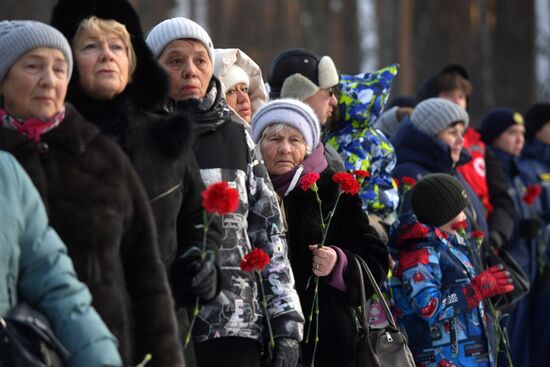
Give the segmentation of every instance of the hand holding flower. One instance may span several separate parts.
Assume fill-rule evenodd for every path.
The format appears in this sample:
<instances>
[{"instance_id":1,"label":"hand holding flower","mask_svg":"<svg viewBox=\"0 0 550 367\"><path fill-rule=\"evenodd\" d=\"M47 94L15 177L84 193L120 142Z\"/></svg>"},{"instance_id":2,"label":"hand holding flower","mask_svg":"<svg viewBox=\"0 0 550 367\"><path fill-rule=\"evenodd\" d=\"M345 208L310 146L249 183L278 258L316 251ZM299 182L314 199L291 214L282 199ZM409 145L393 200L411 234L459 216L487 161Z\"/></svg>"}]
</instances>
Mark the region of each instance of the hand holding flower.
<instances>
[{"instance_id":1,"label":"hand holding flower","mask_svg":"<svg viewBox=\"0 0 550 367\"><path fill-rule=\"evenodd\" d=\"M309 245L309 248L312 253L312 271L314 275L321 277L329 275L332 271L337 261L337 255L336 251L332 248L327 246L319 247L316 245Z\"/></svg>"}]
</instances>

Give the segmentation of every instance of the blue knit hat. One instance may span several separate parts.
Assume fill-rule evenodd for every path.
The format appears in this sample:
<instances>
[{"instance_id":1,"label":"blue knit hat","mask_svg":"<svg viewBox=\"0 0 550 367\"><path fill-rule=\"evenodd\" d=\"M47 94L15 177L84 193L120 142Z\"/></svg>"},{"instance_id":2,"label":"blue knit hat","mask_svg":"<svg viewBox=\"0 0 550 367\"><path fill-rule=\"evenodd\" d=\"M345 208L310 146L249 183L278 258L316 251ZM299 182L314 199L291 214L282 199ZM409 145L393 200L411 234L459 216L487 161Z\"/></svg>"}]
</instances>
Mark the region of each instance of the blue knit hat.
<instances>
[{"instance_id":1,"label":"blue knit hat","mask_svg":"<svg viewBox=\"0 0 550 367\"><path fill-rule=\"evenodd\" d=\"M492 109L488 114L484 116L481 122L480 132L482 136L482 140L487 144L491 144L497 138L507 129L511 126L516 124L520 125L524 125L524 120L521 114L510 109L504 108Z\"/></svg>"},{"instance_id":2,"label":"blue knit hat","mask_svg":"<svg viewBox=\"0 0 550 367\"><path fill-rule=\"evenodd\" d=\"M53 27L40 22L27 20L19 20L9 21L5 21L0 21L0 83L2 83L7 73L13 65L25 54L33 49L42 47L59 49L64 54L68 67L68 80L72 75L73 61L71 47L63 34Z\"/></svg>"}]
</instances>

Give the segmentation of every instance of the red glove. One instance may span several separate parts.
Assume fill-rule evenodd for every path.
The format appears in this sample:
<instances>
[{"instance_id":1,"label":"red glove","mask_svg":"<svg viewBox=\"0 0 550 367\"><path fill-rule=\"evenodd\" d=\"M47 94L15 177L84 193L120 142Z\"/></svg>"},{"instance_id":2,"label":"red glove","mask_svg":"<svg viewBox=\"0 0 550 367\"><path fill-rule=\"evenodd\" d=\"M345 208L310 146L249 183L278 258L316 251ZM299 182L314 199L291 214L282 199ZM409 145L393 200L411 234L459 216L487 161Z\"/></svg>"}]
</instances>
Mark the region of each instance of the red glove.
<instances>
[{"instance_id":1,"label":"red glove","mask_svg":"<svg viewBox=\"0 0 550 367\"><path fill-rule=\"evenodd\" d=\"M510 292L514 290L513 281L508 271L505 271L503 265L495 265L478 274L478 275L474 277L470 286L464 288L463 291L466 296L469 308L475 308L483 299L493 297L493 296Z\"/></svg>"}]
</instances>

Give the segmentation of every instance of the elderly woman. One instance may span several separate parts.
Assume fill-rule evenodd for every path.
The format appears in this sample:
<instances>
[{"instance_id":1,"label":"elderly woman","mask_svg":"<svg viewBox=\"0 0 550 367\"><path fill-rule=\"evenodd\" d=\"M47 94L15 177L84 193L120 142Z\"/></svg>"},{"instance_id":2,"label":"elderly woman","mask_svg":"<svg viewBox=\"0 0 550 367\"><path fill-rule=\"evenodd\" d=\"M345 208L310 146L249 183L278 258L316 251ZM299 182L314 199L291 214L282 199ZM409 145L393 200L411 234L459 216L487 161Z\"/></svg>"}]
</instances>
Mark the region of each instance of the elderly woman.
<instances>
[{"instance_id":1,"label":"elderly woman","mask_svg":"<svg viewBox=\"0 0 550 367\"><path fill-rule=\"evenodd\" d=\"M124 0L83 1L79 2L61 0L54 10L52 24L62 31L72 43L77 77L71 82L68 98L85 117L99 127L102 133L114 139L128 155L143 183L150 200L156 222L162 259L169 273L173 291L179 306L187 306L194 303L196 296L204 302L216 297L219 288L215 255L217 251L219 239L219 223L215 221L208 231L208 253L202 260L199 249L202 239L202 217L201 192L204 188L195 157L191 149L192 143L191 125L182 115L171 119L159 116L148 111L160 106L168 95L168 81L166 75L154 59L144 41L138 16L130 4ZM189 321L184 307L179 307L178 316L181 335L187 334Z\"/></svg>"},{"instance_id":2,"label":"elderly woman","mask_svg":"<svg viewBox=\"0 0 550 367\"><path fill-rule=\"evenodd\" d=\"M0 66L0 95L3 102L1 109L0 148L11 152L28 172L44 201L53 226L67 245L79 279L88 285L93 297L93 304L119 342L119 349L125 365L134 364L142 359L146 353L151 353L160 365L180 365L181 359L176 337L175 315L166 277L159 256L150 208L140 182L127 158L116 144L101 135L98 129L89 123L70 105L64 102L73 65L70 46L62 34L53 28L39 23L1 22L0 45L4 52Z\"/></svg>"},{"instance_id":3,"label":"elderly woman","mask_svg":"<svg viewBox=\"0 0 550 367\"><path fill-rule=\"evenodd\" d=\"M362 208L361 199L356 195L342 195L340 199L330 226L325 247L317 248L322 238L319 209L315 195L311 190L304 191L298 186L299 177L311 172L321 174L317 184L324 218L332 210L338 194L338 184L331 179L336 170L328 167L320 140L320 125L312 109L300 101L289 99L281 99L266 103L253 117L253 138L264 160L275 189L282 200L283 211L286 216L287 234L291 264L296 278L296 286L304 310L310 310L313 294L312 287L306 289L311 273L322 278L319 289L320 325L319 342L315 366L355 366L356 345L358 339L354 314L351 307L359 304L358 294L359 276L353 260L354 255L360 256L367 262L377 281L381 282L385 277L388 267L388 251L378 238ZM310 364L312 356L312 343L301 345L304 362ZM374 291L368 288L367 297Z\"/></svg>"},{"instance_id":4,"label":"elderly woman","mask_svg":"<svg viewBox=\"0 0 550 367\"><path fill-rule=\"evenodd\" d=\"M261 71L259 67L249 56L239 49L233 49L215 49L214 75L220 80L227 104L234 113L232 117L235 121L243 123L249 128L253 114L267 101L268 97L264 84Z\"/></svg>"}]
</instances>

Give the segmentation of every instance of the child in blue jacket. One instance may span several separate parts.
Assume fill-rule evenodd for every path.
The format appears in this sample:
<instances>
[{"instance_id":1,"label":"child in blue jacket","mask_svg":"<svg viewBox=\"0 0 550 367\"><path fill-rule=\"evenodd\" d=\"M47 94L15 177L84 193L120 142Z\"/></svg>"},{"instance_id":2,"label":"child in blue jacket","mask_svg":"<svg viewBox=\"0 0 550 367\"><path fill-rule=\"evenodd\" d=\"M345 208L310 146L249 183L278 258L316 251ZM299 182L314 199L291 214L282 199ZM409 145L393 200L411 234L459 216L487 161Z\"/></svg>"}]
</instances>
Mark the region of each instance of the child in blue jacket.
<instances>
[{"instance_id":1,"label":"child in blue jacket","mask_svg":"<svg viewBox=\"0 0 550 367\"><path fill-rule=\"evenodd\" d=\"M495 345L491 314L484 300L495 295L513 291L509 274L498 266L483 270L478 257L471 244L457 233L456 224L465 220L464 208L467 204L467 196L464 188L458 180L447 174L429 174L416 184L411 193L411 203L414 214L409 213L402 216L391 239L391 245L396 252L396 268L391 282L398 319L408 335L409 344L417 366L443 367L462 366L493 366Z\"/></svg>"}]
</instances>

